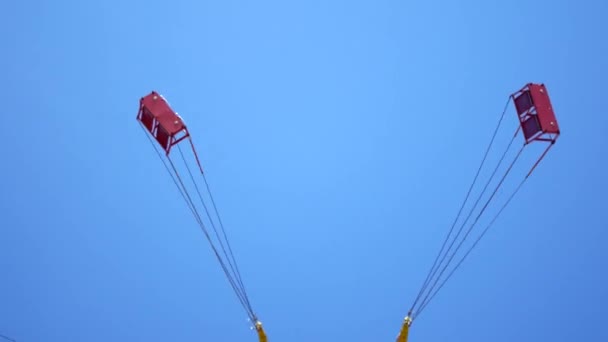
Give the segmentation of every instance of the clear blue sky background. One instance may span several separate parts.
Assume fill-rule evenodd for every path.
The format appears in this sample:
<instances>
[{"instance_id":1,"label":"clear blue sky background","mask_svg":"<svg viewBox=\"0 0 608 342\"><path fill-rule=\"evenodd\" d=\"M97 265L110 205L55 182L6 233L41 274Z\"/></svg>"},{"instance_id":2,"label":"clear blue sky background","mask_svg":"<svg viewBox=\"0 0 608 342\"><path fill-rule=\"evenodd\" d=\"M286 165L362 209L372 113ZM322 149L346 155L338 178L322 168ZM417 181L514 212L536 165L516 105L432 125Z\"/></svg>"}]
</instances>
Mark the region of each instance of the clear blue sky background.
<instances>
[{"instance_id":1,"label":"clear blue sky background","mask_svg":"<svg viewBox=\"0 0 608 342\"><path fill-rule=\"evenodd\" d=\"M208 245L135 120L139 98L154 89L162 93L190 126L254 306L273 341L393 341L468 187L508 95L528 82L546 83L564 135L487 236L412 327L410 341L608 341L605 309L608 305L608 242L606 145L607 3L600 1L287 1L57 1L8 1L0 9L1 81L3 160L0 175L0 332L19 341L253 341L257 340ZM511 106L498 143L506 144L517 120ZM520 162L527 168L533 161L538 149L530 149ZM504 200L513 182L496 199Z\"/></svg>"}]
</instances>

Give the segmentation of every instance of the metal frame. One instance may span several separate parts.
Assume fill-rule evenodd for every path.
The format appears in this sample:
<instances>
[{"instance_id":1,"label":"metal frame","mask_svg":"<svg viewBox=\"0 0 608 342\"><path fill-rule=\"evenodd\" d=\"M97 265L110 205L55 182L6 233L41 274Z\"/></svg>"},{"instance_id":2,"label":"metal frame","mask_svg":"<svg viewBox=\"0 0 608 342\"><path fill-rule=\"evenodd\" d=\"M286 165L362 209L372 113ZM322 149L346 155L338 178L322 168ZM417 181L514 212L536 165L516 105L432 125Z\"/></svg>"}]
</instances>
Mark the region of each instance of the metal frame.
<instances>
[{"instance_id":1,"label":"metal frame","mask_svg":"<svg viewBox=\"0 0 608 342\"><path fill-rule=\"evenodd\" d=\"M203 170L191 137L187 127L181 118L171 108L163 96L152 90L151 93L141 98L137 119L162 147L168 157L173 146L174 146L186 139L188 139L200 170L202 174ZM145 104L150 97L154 101L161 100L160 107L155 107L156 112L149 108ZM160 118L165 122L172 122L177 128L172 130L162 124Z\"/></svg>"},{"instance_id":2,"label":"metal frame","mask_svg":"<svg viewBox=\"0 0 608 342\"><path fill-rule=\"evenodd\" d=\"M547 90L544 84L529 83L510 96L515 107L520 123L520 128L524 135L526 145L536 141L550 143L529 172L528 177L555 143L559 136L560 132L551 104ZM526 125L529 120L536 120L538 131L531 133L526 130ZM517 101L523 96L527 96L527 102L522 102Z\"/></svg>"}]
</instances>

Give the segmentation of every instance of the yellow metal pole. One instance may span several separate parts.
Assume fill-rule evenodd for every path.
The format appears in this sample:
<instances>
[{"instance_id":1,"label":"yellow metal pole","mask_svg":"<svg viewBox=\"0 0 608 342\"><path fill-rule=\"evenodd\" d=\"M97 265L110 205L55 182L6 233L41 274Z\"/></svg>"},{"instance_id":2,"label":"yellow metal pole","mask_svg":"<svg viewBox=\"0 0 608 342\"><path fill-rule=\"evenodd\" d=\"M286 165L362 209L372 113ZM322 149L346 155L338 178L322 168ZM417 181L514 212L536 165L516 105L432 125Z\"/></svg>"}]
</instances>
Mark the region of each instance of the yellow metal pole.
<instances>
[{"instance_id":1,"label":"yellow metal pole","mask_svg":"<svg viewBox=\"0 0 608 342\"><path fill-rule=\"evenodd\" d=\"M405 317L404 322L401 329L399 334L396 340L396 342L408 342L409 328L412 322L412 320L409 315Z\"/></svg>"},{"instance_id":2,"label":"yellow metal pole","mask_svg":"<svg viewBox=\"0 0 608 342\"><path fill-rule=\"evenodd\" d=\"M260 321L256 321L255 326L256 330L258 334L259 340L261 342L267 342L267 337Z\"/></svg>"}]
</instances>

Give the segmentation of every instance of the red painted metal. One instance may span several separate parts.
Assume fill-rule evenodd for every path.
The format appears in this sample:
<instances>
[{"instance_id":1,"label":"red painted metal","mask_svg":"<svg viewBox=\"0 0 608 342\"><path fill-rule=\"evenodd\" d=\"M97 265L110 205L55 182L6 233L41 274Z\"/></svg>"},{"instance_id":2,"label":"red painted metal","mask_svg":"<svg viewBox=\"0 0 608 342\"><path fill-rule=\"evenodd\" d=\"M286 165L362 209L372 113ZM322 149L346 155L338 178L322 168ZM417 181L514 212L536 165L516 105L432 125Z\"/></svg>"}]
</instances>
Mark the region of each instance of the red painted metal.
<instances>
[{"instance_id":1,"label":"red painted metal","mask_svg":"<svg viewBox=\"0 0 608 342\"><path fill-rule=\"evenodd\" d=\"M525 138L526 144L536 141L544 141L554 143L558 137L560 133L559 127L552 107L548 92L544 84L540 84L528 83L521 89L511 95L513 101L519 118L521 127Z\"/></svg>"},{"instance_id":2,"label":"red painted metal","mask_svg":"<svg viewBox=\"0 0 608 342\"><path fill-rule=\"evenodd\" d=\"M203 174L203 169L189 132L181 117L173 111L163 96L153 90L151 93L145 96L140 99L140 107L137 115L137 119L162 147L168 158L172 147L184 140L188 138L199 169Z\"/></svg>"},{"instance_id":3,"label":"red painted metal","mask_svg":"<svg viewBox=\"0 0 608 342\"><path fill-rule=\"evenodd\" d=\"M188 130L182 119L171 108L165 99L161 95L154 91L140 99L140 106L137 118L156 140L161 146L168 156L172 147L185 139L190 137Z\"/></svg>"},{"instance_id":4,"label":"red painted metal","mask_svg":"<svg viewBox=\"0 0 608 342\"><path fill-rule=\"evenodd\" d=\"M521 129L524 135L526 145L535 141L542 142L548 142L550 143L529 172L528 177L547 153L556 141L560 134L560 130L550 99L548 92L544 84L527 83L522 89L510 95L513 101L519 118Z\"/></svg>"}]
</instances>

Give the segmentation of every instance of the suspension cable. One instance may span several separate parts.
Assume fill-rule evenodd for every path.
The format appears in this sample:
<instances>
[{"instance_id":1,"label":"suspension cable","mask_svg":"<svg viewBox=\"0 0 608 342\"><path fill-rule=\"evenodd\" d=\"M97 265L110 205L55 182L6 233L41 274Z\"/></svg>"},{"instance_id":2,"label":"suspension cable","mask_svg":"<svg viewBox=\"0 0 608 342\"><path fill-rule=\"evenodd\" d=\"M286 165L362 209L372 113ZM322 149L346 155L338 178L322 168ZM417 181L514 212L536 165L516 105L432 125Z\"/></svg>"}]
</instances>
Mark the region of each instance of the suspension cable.
<instances>
[{"instance_id":1,"label":"suspension cable","mask_svg":"<svg viewBox=\"0 0 608 342\"><path fill-rule=\"evenodd\" d=\"M421 306L416 315L417 318L421 314L424 309L428 304L451 277L454 273L460 266L482 238L484 237L487 232L493 225L500 215L523 186L525 182L529 177L527 174L519 184L515 191L512 192L512 193L497 213L468 250L440 285L431 296L427 302L422 306Z\"/></svg>"},{"instance_id":2,"label":"suspension cable","mask_svg":"<svg viewBox=\"0 0 608 342\"><path fill-rule=\"evenodd\" d=\"M9 341L13 342L17 342L16 340L11 338L7 336L6 335L0 334L0 338L2 338Z\"/></svg>"},{"instance_id":3,"label":"suspension cable","mask_svg":"<svg viewBox=\"0 0 608 342\"><path fill-rule=\"evenodd\" d=\"M519 128L518 128L513 136L513 137L503 153L499 161L493 171L491 175L485 185L482 191L477 198L472 208L470 209L468 214L458 230L458 231L442 258L439 264L440 265L444 262L466 225L486 191L500 167L512 145L517 135ZM425 297L424 301L427 299L433 288L436 284L451 260L451 257L439 275L435 280L432 287L429 291ZM456 253L468 235L468 232L463 239L454 252L454 254ZM479 218L487 206L486 204L476 219L475 223ZM434 277L439 268L439 265L432 276ZM488 204L491 199L491 197L488 201ZM470 230L475 225L474 223Z\"/></svg>"},{"instance_id":4,"label":"suspension cable","mask_svg":"<svg viewBox=\"0 0 608 342\"><path fill-rule=\"evenodd\" d=\"M180 145L177 145L178 149L188 173L194 185L199 198L202 205L214 231L223 253L226 258L230 268L232 272L236 277L236 283L238 284L240 292L249 310L253 311L250 304L246 293L239 273L235 268L236 261L234 259L234 255L232 254L229 256L223 243L214 221L211 216L193 174L187 162L183 152ZM223 235L227 243L228 242L223 226L221 227Z\"/></svg>"},{"instance_id":5,"label":"suspension cable","mask_svg":"<svg viewBox=\"0 0 608 342\"><path fill-rule=\"evenodd\" d=\"M178 172L170 158L168 159L176 175L178 180L183 188L186 195L188 201L194 210L195 216L200 226L212 248L215 255L232 287L244 308L248 313L251 319L253 320L254 315L249 311L242 294L236 285L234 280L231 275L217 250L216 246L214 245L210 236L191 197L188 192Z\"/></svg>"},{"instance_id":6,"label":"suspension cable","mask_svg":"<svg viewBox=\"0 0 608 342\"><path fill-rule=\"evenodd\" d=\"M444 240L442 246L435 259L431 268L427 274L426 278L409 311L410 315L412 313L416 305L430 283L432 278L440 266L437 263L442 254L445 247L468 200L472 190L477 180L493 144L501 125L509 105L511 99L508 99L501 114L490 141L487 147L481 162L477 170L473 180L462 203L457 215L456 216L447 235Z\"/></svg>"},{"instance_id":7,"label":"suspension cable","mask_svg":"<svg viewBox=\"0 0 608 342\"><path fill-rule=\"evenodd\" d=\"M234 266L236 270L237 277L242 287L244 293L246 294L246 290L245 286L242 280L236 259L233 252L224 227L223 222L220 215L218 210L213 196L206 178L205 174L201 171L202 176L208 193L210 198L219 222L222 232L227 244L229 252L232 257L234 261ZM246 298L249 309L253 312L252 308L247 295L246 295L245 299Z\"/></svg>"},{"instance_id":8,"label":"suspension cable","mask_svg":"<svg viewBox=\"0 0 608 342\"><path fill-rule=\"evenodd\" d=\"M502 184L508 175L519 158L524 149L524 146L522 146L518 153L511 163L509 167L505 172L500 181L496 186L493 191L491 195L485 203L481 210L475 219L454 251L436 279L426 296L421 305L421 308L426 306L428 304L429 298L433 290L441 277L450 264L453 259L477 223L500 188Z\"/></svg>"},{"instance_id":9,"label":"suspension cable","mask_svg":"<svg viewBox=\"0 0 608 342\"><path fill-rule=\"evenodd\" d=\"M241 290L233 278L225 264L225 263L213 242L195 205L183 181L180 176L178 171L170 157L165 157L171 167L170 169L158 148L142 125L141 126L146 136L162 162L189 208L209 243L212 249L239 301L245 310L249 318L252 322L256 322L257 318L249 303L245 293L242 293ZM208 220L212 221L210 216Z\"/></svg>"}]
</instances>

